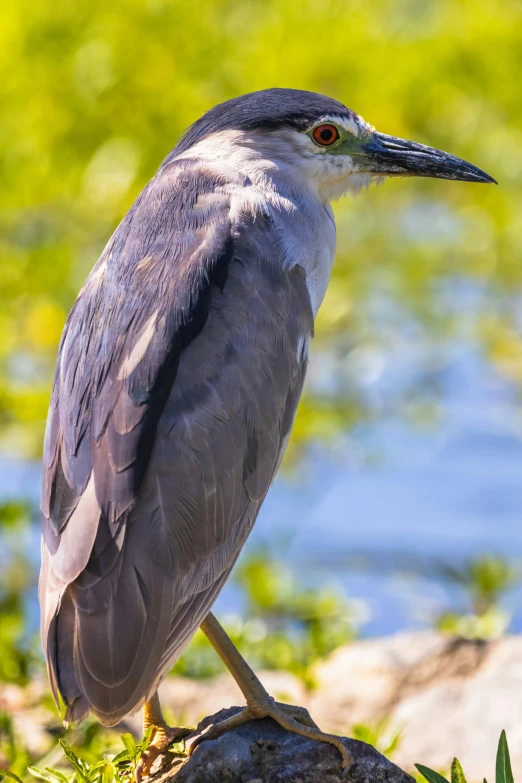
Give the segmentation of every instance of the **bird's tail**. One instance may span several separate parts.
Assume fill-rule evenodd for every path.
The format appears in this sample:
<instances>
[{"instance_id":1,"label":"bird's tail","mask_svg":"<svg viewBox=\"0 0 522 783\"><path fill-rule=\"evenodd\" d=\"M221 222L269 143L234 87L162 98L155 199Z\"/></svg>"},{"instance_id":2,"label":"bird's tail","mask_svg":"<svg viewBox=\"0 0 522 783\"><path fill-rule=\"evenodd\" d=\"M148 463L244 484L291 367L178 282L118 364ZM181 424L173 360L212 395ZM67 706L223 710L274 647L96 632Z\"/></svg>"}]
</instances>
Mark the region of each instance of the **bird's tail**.
<instances>
[{"instance_id":1,"label":"bird's tail","mask_svg":"<svg viewBox=\"0 0 522 783\"><path fill-rule=\"evenodd\" d=\"M70 723L82 720L89 713L89 705L76 678L74 664L75 614L70 588L57 578L52 568L48 552L42 540L42 563L39 584L39 597L41 612L41 640L47 663L48 673L53 696L58 708L60 709L60 699L66 704L65 722Z\"/></svg>"},{"instance_id":2,"label":"bird's tail","mask_svg":"<svg viewBox=\"0 0 522 783\"><path fill-rule=\"evenodd\" d=\"M62 596L59 608L52 618L49 627L47 635L46 657L48 664L49 677L54 698L59 708L59 695L66 706L64 721L66 728L69 724L81 721L89 714L90 708L89 702L84 694L76 677L74 663L74 655L75 625L76 621L74 604L72 600L70 588L67 588Z\"/></svg>"},{"instance_id":3,"label":"bird's tail","mask_svg":"<svg viewBox=\"0 0 522 783\"><path fill-rule=\"evenodd\" d=\"M125 546L116 566L101 578L85 571L69 586L59 581L53 571L49 554L43 546L40 591L42 643L46 657L51 688L58 707L61 699L66 707L64 722L71 723L82 720L91 712L103 725L112 726L137 710L153 694L164 671L162 666L170 631L174 593L172 577L153 564L148 556L147 548L141 540L140 545L133 548L133 558L129 556Z\"/></svg>"},{"instance_id":4,"label":"bird's tail","mask_svg":"<svg viewBox=\"0 0 522 783\"><path fill-rule=\"evenodd\" d=\"M136 525L129 527L121 554L113 568L101 578L86 570L69 586L59 582L53 572L48 552L43 552L40 586L40 599L42 615L42 641L47 660L50 680L56 702L61 698L66 705L65 722L70 723L82 720L91 712L103 725L112 726L137 710L153 695L162 679L183 651L207 613L228 576L232 563L215 580L202 584L199 591L187 591L182 578L176 580L172 570L161 567L150 557L149 530Z\"/></svg>"}]
</instances>

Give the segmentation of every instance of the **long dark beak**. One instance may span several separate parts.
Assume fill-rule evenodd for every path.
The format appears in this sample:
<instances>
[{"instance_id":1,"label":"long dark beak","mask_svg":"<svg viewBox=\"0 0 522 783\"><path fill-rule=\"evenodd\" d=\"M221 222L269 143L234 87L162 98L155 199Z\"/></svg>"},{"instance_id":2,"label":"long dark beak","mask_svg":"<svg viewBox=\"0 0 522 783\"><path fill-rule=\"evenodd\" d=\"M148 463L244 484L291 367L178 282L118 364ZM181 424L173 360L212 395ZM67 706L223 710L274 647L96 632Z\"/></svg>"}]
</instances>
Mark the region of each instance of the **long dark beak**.
<instances>
[{"instance_id":1,"label":"long dark beak","mask_svg":"<svg viewBox=\"0 0 522 783\"><path fill-rule=\"evenodd\" d=\"M361 149L360 154L365 160L365 169L382 175L411 176L436 178L483 183L490 183L499 184L492 177L477 167L463 160L448 153L417 143L380 133L374 132Z\"/></svg>"}]
</instances>

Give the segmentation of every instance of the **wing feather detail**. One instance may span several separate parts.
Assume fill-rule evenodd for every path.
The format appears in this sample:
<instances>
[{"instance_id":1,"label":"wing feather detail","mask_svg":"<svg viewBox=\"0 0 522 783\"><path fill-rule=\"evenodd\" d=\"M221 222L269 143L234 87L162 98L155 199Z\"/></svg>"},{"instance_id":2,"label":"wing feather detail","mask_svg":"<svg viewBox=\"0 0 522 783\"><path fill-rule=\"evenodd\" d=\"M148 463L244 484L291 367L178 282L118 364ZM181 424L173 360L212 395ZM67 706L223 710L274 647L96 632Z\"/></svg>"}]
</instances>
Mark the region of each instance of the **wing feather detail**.
<instances>
[{"instance_id":1,"label":"wing feather detail","mask_svg":"<svg viewBox=\"0 0 522 783\"><path fill-rule=\"evenodd\" d=\"M61 344L46 433L42 499L43 559L40 583L42 639L55 695L61 694L67 706L66 720L80 719L90 711L109 726L139 707L152 694L173 660L181 653L219 593L251 529L278 466L302 387L306 365L297 349L301 339L310 337L313 319L306 283L300 268L287 269L277 256L280 250L269 219L259 212L231 220L233 192L249 184L187 160L170 160L151 181L115 233L87 281L67 321Z\"/></svg>"}]
</instances>

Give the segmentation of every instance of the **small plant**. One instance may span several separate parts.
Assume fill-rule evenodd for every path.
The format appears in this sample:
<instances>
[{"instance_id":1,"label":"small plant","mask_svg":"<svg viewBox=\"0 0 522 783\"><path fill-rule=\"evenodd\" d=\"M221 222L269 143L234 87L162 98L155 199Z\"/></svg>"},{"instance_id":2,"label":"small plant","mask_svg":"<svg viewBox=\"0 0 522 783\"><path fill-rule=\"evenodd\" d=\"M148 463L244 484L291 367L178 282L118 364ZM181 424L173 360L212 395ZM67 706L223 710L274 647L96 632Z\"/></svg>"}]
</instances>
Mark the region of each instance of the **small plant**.
<instances>
[{"instance_id":1,"label":"small plant","mask_svg":"<svg viewBox=\"0 0 522 783\"><path fill-rule=\"evenodd\" d=\"M48 783L131 783L134 779L134 774L138 760L149 744L153 728L151 726L141 743L136 743L131 734L122 734L121 738L125 748L115 755L106 754L102 760L90 763L79 757L63 739L59 740L66 758L74 772L69 776L60 770L48 767L43 769L33 766L27 766L27 772L38 780ZM4 778L24 783L16 773L0 769L0 780Z\"/></svg>"},{"instance_id":2,"label":"small plant","mask_svg":"<svg viewBox=\"0 0 522 783\"><path fill-rule=\"evenodd\" d=\"M499 742L496 759L496 779L495 783L514 783L507 740L505 731L502 731ZM450 783L441 774L422 765L416 764L416 768L429 783ZM467 783L460 763L456 757L451 765L451 783ZM485 777L483 783L487 783Z\"/></svg>"}]
</instances>

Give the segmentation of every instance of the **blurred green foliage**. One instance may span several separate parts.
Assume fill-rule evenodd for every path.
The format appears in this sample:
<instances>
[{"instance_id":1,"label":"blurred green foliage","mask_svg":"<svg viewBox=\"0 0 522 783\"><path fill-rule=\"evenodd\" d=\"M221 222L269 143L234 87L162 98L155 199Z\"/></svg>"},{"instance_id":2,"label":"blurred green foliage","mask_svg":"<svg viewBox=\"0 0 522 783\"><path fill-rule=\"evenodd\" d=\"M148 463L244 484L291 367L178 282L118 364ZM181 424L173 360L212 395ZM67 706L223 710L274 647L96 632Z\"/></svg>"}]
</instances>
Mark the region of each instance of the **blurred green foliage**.
<instances>
[{"instance_id":1,"label":"blurred green foliage","mask_svg":"<svg viewBox=\"0 0 522 783\"><path fill-rule=\"evenodd\" d=\"M12 773L20 775L24 773L31 760L28 752L24 745L19 740L15 732L12 719L5 711L0 711L0 768L4 767L10 770ZM0 769L0 780L2 777L2 769Z\"/></svg>"},{"instance_id":2,"label":"blurred green foliage","mask_svg":"<svg viewBox=\"0 0 522 783\"><path fill-rule=\"evenodd\" d=\"M348 600L342 591L324 587L319 590L304 588L289 568L261 551L240 561L234 573L235 580L241 589L246 605L241 616L221 618L227 633L254 669L280 669L290 671L303 678L307 686L313 686L312 665L341 645L353 639L364 616L364 608L357 602ZM225 671L223 664L202 632L198 630L187 653L174 666L173 673L191 677L209 677Z\"/></svg>"},{"instance_id":3,"label":"blurred green foliage","mask_svg":"<svg viewBox=\"0 0 522 783\"><path fill-rule=\"evenodd\" d=\"M31 578L31 570L24 561L16 560L7 567L0 577L0 682L15 682L22 683L27 682L33 657L31 647L24 639L24 632L25 614L23 604L24 592Z\"/></svg>"},{"instance_id":4,"label":"blurred green foliage","mask_svg":"<svg viewBox=\"0 0 522 783\"><path fill-rule=\"evenodd\" d=\"M511 620L510 614L502 608L501 601L507 591L520 584L522 580L522 572L520 566L513 563L503 556L487 554L469 560L459 567L446 564L440 567L440 575L448 582L459 586L464 592L470 605L467 612L448 611L441 614L436 621L436 627L444 633L459 637L486 641L498 638L506 631Z\"/></svg>"},{"instance_id":5,"label":"blurred green foliage","mask_svg":"<svg viewBox=\"0 0 522 783\"><path fill-rule=\"evenodd\" d=\"M178 0L116 0L108 4L78 0L5 0L0 25L0 158L3 178L0 201L0 434L3 447L26 454L39 454L57 345L64 318L88 272L121 217L186 126L215 103L246 91L277 85L321 91L344 101L383 131L425 141L470 159L499 178L500 188L457 183L399 180L337 205L339 256L330 290L316 327L319 341L342 335L338 348L342 355L358 346L393 348L393 329L376 322L368 303L371 290L410 312L417 330L452 336L465 329L480 341L503 374L522 382L522 343L512 297L521 284L522 175L522 115L519 92L522 70L522 5L519 0L308 0L296 4L287 0L209 0L195 8ZM297 419L295 445L314 435L330 435L365 414L365 401L354 393L352 398L312 394ZM456 275L474 279L482 288L477 314L445 312L437 297L437 284Z\"/></svg>"},{"instance_id":6,"label":"blurred green foliage","mask_svg":"<svg viewBox=\"0 0 522 783\"><path fill-rule=\"evenodd\" d=\"M24 601L30 588L34 588L35 574L23 553L19 551L16 544L11 547L0 548L0 682L14 682L23 684L27 682L35 662L39 657L36 640L28 637L25 631L25 621L26 615ZM29 524L31 519L31 510L27 503L19 502L8 502L0 505L0 531L3 531L3 543L19 537L21 530Z\"/></svg>"},{"instance_id":7,"label":"blurred green foliage","mask_svg":"<svg viewBox=\"0 0 522 783\"><path fill-rule=\"evenodd\" d=\"M350 731L349 736L353 736L353 738L370 744L386 757L391 758L398 748L401 740L401 729L393 725L387 717L386 717L372 724L365 723L355 724Z\"/></svg>"}]
</instances>

